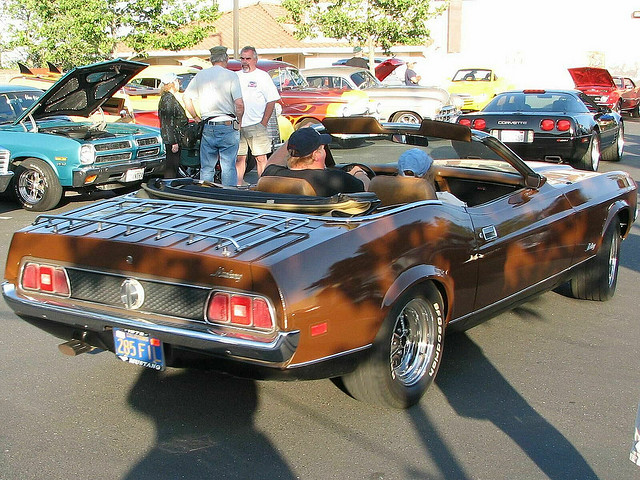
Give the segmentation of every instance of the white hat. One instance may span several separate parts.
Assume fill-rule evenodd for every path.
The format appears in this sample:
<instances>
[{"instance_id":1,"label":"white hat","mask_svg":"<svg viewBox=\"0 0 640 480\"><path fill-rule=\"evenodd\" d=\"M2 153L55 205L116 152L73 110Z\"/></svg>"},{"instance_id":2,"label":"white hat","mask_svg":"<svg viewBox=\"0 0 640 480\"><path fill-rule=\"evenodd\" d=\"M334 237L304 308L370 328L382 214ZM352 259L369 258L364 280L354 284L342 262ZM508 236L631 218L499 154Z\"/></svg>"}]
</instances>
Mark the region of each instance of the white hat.
<instances>
[{"instance_id":1,"label":"white hat","mask_svg":"<svg viewBox=\"0 0 640 480\"><path fill-rule=\"evenodd\" d=\"M172 72L168 72L170 73L167 73L161 77L161 83L164 84L169 84L175 82L178 78L176 74Z\"/></svg>"}]
</instances>

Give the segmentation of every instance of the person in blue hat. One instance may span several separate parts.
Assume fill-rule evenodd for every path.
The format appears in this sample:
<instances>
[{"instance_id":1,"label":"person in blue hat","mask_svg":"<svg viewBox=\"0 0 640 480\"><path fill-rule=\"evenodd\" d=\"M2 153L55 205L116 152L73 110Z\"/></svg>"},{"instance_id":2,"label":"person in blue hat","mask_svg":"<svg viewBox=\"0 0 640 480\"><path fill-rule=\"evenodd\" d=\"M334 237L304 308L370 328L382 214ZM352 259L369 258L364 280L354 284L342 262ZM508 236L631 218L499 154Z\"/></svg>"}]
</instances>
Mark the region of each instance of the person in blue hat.
<instances>
[{"instance_id":1,"label":"person in blue hat","mask_svg":"<svg viewBox=\"0 0 640 480\"><path fill-rule=\"evenodd\" d=\"M370 179L362 168L355 166L348 172L338 169L328 168L326 163L328 146L331 142L331 136L327 134L321 134L311 127L304 127L295 131L284 145L270 157L261 176L275 176L301 178L309 182L319 196L330 196L340 193L352 193L365 191L368 186Z\"/></svg>"}]
</instances>

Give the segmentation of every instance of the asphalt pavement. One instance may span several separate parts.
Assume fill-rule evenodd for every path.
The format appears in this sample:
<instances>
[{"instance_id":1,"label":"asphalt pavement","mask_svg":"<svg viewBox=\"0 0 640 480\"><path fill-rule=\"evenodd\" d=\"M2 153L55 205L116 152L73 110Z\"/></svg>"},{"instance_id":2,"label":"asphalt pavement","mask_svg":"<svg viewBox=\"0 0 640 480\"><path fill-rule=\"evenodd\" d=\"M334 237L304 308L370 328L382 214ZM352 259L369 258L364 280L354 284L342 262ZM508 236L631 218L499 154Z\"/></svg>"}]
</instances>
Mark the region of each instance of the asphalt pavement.
<instances>
[{"instance_id":1,"label":"asphalt pavement","mask_svg":"<svg viewBox=\"0 0 640 480\"><path fill-rule=\"evenodd\" d=\"M637 224L623 244L617 294L607 303L580 301L551 292L465 332L447 337L442 366L435 383L416 407L402 412L362 405L345 394L329 380L301 382L264 382L236 379L204 371L170 369L161 373L123 363L107 352L66 357L57 352L58 340L19 319L0 300L0 480L97 478L139 480L150 479L400 479L619 480L640 478L640 469L628 460L635 416L640 397L638 287L640 283L640 228ZM626 169L640 182L640 121L627 118L626 150L620 163L601 163L600 171ZM0 203L0 257L4 259L12 233L37 217L6 201ZM71 195L58 210L66 210L95 200Z\"/></svg>"}]
</instances>

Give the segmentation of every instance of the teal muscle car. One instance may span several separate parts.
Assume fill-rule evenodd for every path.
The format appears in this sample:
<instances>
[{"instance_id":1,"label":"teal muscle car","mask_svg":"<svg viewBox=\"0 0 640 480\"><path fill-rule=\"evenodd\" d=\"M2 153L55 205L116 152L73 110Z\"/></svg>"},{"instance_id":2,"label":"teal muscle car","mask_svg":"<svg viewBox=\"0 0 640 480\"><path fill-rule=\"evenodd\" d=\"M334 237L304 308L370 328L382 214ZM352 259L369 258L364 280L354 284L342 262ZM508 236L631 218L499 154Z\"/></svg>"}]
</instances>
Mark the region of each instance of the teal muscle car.
<instances>
[{"instance_id":1,"label":"teal muscle car","mask_svg":"<svg viewBox=\"0 0 640 480\"><path fill-rule=\"evenodd\" d=\"M110 189L140 183L151 176L160 175L164 167L165 153L159 129L125 122L130 119L124 115L122 122L107 122L104 110L114 95L139 72L145 68L146 64L118 59L71 69L45 92L35 88L15 85L0 86L0 145L10 152L8 170L14 174L8 189L12 189L23 208L35 211L45 211L57 206L66 190Z\"/></svg>"}]
</instances>

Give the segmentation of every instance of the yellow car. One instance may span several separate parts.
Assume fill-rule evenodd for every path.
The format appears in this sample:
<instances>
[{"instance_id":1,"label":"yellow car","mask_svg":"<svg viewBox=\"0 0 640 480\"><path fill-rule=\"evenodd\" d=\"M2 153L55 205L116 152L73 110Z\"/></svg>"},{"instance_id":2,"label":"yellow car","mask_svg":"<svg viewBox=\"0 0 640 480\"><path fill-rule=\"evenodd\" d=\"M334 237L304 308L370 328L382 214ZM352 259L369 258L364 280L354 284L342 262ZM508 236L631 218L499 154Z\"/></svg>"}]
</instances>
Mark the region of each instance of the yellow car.
<instances>
[{"instance_id":1,"label":"yellow car","mask_svg":"<svg viewBox=\"0 0 640 480\"><path fill-rule=\"evenodd\" d=\"M180 84L180 92L184 92L184 90L190 81L200 69L191 67L176 65L151 65L146 68L130 81L124 88L134 112L145 111L152 111L157 110L160 97L160 86L162 77L168 73L175 73L178 77ZM181 101L181 94L175 96Z\"/></svg>"},{"instance_id":2,"label":"yellow car","mask_svg":"<svg viewBox=\"0 0 640 480\"><path fill-rule=\"evenodd\" d=\"M466 68L464 69L459 69L453 77L448 90L450 94L458 95L463 101L462 112L468 112L481 110L494 97L499 93L515 88L514 86L498 76L492 69L482 68Z\"/></svg>"}]
</instances>

